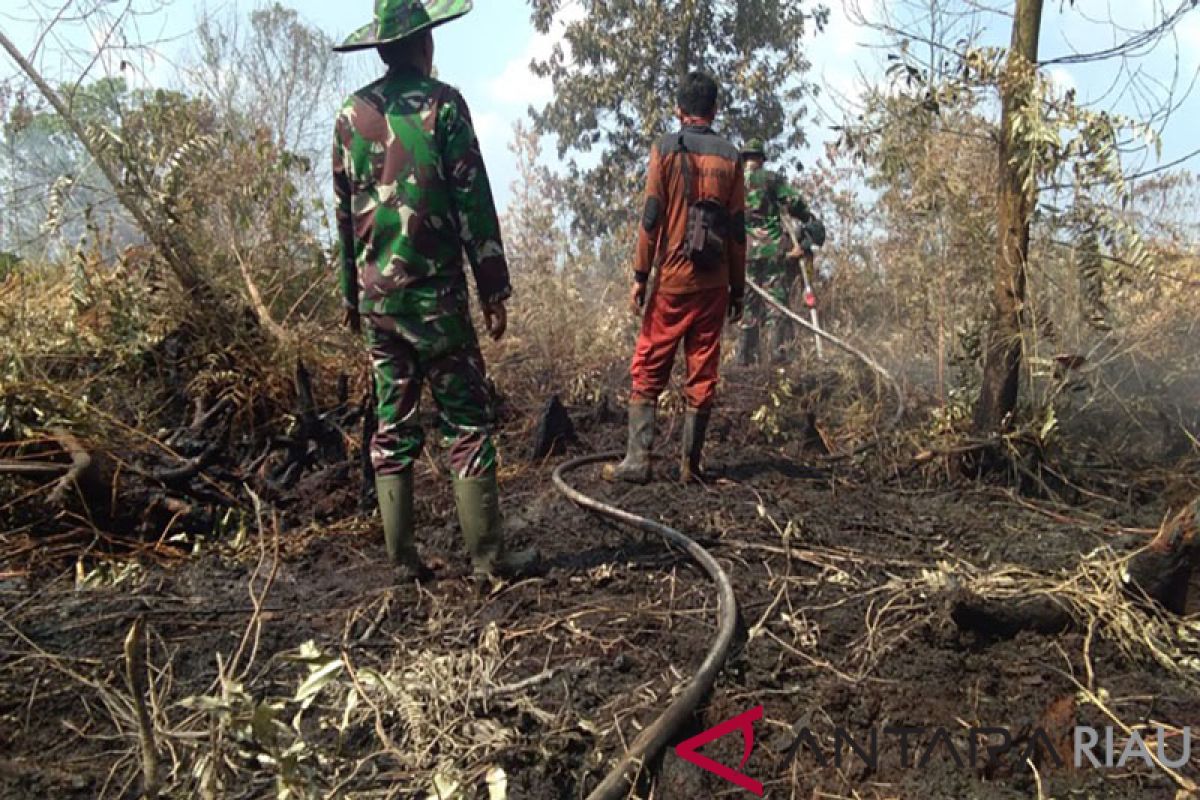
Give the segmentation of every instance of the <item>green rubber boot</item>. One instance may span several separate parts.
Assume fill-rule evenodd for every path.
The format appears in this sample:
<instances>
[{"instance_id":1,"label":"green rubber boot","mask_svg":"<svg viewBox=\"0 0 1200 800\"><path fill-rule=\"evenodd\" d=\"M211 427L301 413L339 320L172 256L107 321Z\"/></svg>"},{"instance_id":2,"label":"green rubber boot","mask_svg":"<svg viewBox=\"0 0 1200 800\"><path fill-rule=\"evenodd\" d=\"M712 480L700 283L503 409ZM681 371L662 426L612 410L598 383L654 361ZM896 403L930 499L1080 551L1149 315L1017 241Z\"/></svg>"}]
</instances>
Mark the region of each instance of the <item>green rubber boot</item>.
<instances>
[{"instance_id":1,"label":"green rubber boot","mask_svg":"<svg viewBox=\"0 0 1200 800\"><path fill-rule=\"evenodd\" d=\"M655 432L656 404L636 402L628 406L628 439L626 455L623 461L615 465L606 465L601 472L606 480L645 484L651 479L651 453Z\"/></svg>"},{"instance_id":2,"label":"green rubber boot","mask_svg":"<svg viewBox=\"0 0 1200 800\"><path fill-rule=\"evenodd\" d=\"M375 481L386 547L390 563L398 570L401 580L426 580L432 575L421 560L414 543L414 527L413 474L411 467L399 474L377 476Z\"/></svg>"},{"instance_id":3,"label":"green rubber boot","mask_svg":"<svg viewBox=\"0 0 1200 800\"><path fill-rule=\"evenodd\" d=\"M504 547L499 502L499 493L495 470L476 477L454 479L454 493L460 524L476 575L505 580L533 576L540 572L540 558L536 550L507 551Z\"/></svg>"},{"instance_id":4,"label":"green rubber boot","mask_svg":"<svg viewBox=\"0 0 1200 800\"><path fill-rule=\"evenodd\" d=\"M705 476L702 466L702 455L707 428L711 417L711 409L701 409L689 408L685 415L682 435L681 460L681 480L685 483L697 480L704 480Z\"/></svg>"}]
</instances>

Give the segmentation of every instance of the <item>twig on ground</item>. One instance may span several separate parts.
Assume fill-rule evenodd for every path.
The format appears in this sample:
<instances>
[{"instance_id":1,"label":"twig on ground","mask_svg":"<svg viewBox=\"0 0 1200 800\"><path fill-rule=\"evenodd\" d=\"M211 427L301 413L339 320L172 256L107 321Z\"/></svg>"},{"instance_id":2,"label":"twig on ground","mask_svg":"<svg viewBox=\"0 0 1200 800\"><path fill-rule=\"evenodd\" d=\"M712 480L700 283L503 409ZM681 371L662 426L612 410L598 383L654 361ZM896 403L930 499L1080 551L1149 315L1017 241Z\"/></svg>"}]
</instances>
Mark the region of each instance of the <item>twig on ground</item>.
<instances>
[{"instance_id":1,"label":"twig on ground","mask_svg":"<svg viewBox=\"0 0 1200 800\"><path fill-rule=\"evenodd\" d=\"M787 585L785 580L784 586L777 593L775 597L766 610L755 625L750 628L747 637L747 643L751 642L758 637L784 597L787 589Z\"/></svg>"},{"instance_id":2,"label":"twig on ground","mask_svg":"<svg viewBox=\"0 0 1200 800\"><path fill-rule=\"evenodd\" d=\"M159 787L158 758L153 725L147 706L147 675L145 653L144 619L140 617L132 624L124 643L125 674L136 714L139 745L142 759L143 789L146 800L157 800Z\"/></svg>"},{"instance_id":3,"label":"twig on ground","mask_svg":"<svg viewBox=\"0 0 1200 800\"><path fill-rule=\"evenodd\" d=\"M480 700L485 702L501 697L522 692L529 689L547 682L563 672L570 672L581 671L589 667L594 663L594 659L586 659L564 666L546 669L537 674L510 684L484 688L471 691L467 697L471 700Z\"/></svg>"},{"instance_id":4,"label":"twig on ground","mask_svg":"<svg viewBox=\"0 0 1200 800\"><path fill-rule=\"evenodd\" d=\"M1046 800L1046 796L1044 790L1043 781L1039 772L1035 764L1032 759L1026 759L1026 762L1032 771L1034 776L1038 800Z\"/></svg>"},{"instance_id":5,"label":"twig on ground","mask_svg":"<svg viewBox=\"0 0 1200 800\"><path fill-rule=\"evenodd\" d=\"M271 569L260 592L255 593L255 582L261 572L267 557L267 547L264 539L263 508L260 498L247 485L246 490L251 497L254 507L260 552L257 564L248 584L248 590L254 611L229 665L231 675L237 670L248 643L253 640L249 660L235 680L242 680L253 664L257 653L262 625L262 617L265 601L273 585L280 566L278 529L274 530L272 561Z\"/></svg>"},{"instance_id":6,"label":"twig on ground","mask_svg":"<svg viewBox=\"0 0 1200 800\"><path fill-rule=\"evenodd\" d=\"M181 484L187 482L215 462L225 447L224 437L209 444L198 456L187 460L180 466L144 473L145 475L165 484Z\"/></svg>"},{"instance_id":7,"label":"twig on ground","mask_svg":"<svg viewBox=\"0 0 1200 800\"><path fill-rule=\"evenodd\" d=\"M401 763L406 763L407 759L402 751L397 748L384 727L382 711L370 696L360 682L356 671L347 653L344 649L340 655L348 675L358 694L372 709L374 716L374 726L377 737L386 750Z\"/></svg>"},{"instance_id":8,"label":"twig on ground","mask_svg":"<svg viewBox=\"0 0 1200 800\"><path fill-rule=\"evenodd\" d=\"M0 474L31 475L45 474L50 475L56 475L71 468L67 465L55 462L40 462L17 459L0 459Z\"/></svg>"}]
</instances>

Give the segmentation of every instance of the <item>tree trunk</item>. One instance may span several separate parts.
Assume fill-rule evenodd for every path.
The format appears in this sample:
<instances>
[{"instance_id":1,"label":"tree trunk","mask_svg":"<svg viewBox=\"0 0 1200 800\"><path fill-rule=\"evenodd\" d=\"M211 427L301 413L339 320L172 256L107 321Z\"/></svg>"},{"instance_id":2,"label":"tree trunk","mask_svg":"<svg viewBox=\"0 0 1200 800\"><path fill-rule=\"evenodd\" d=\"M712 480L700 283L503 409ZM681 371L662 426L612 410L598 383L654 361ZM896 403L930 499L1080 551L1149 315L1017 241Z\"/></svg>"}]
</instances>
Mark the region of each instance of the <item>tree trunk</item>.
<instances>
[{"instance_id":1,"label":"tree trunk","mask_svg":"<svg viewBox=\"0 0 1200 800\"><path fill-rule=\"evenodd\" d=\"M973 418L976 431L985 434L995 433L1005 427L1018 399L1022 355L1021 318L1026 292L1026 270L1030 233L1030 221L1037 192L1020 152L1022 148L1013 130L1013 123L1028 103L1037 65L1040 24L1044 0L1017 0L1010 50L1002 87L1002 112L999 148L998 249L994 272L992 320L987 340L982 387Z\"/></svg>"}]
</instances>

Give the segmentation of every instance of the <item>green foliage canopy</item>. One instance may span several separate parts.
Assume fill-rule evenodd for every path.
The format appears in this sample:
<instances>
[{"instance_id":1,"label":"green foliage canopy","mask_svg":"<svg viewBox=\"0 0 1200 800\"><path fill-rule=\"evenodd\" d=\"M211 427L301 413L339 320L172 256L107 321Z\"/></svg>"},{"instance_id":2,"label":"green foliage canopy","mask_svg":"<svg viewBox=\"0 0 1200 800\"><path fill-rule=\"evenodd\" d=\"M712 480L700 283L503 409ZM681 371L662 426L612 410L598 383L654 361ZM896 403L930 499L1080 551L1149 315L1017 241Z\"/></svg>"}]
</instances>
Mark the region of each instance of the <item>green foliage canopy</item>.
<instances>
[{"instance_id":1,"label":"green foliage canopy","mask_svg":"<svg viewBox=\"0 0 1200 800\"><path fill-rule=\"evenodd\" d=\"M650 141L673 127L675 90L680 78L693 69L704 69L715 76L723 89L720 130L737 141L754 136L775 142L777 151L804 145L805 100L817 90L805 77L811 65L805 56L804 39L828 23L829 9L810 0L661 0L651 3L634 0L580 0L580 12L566 26L564 39L547 58L533 63L534 73L552 80L555 98L532 114L538 132L557 136L559 157L565 160L566 174L575 191L569 192L577 226L596 233L610 227L608 209L636 195ZM530 0L533 24L543 36L550 33L564 0Z\"/></svg>"}]
</instances>

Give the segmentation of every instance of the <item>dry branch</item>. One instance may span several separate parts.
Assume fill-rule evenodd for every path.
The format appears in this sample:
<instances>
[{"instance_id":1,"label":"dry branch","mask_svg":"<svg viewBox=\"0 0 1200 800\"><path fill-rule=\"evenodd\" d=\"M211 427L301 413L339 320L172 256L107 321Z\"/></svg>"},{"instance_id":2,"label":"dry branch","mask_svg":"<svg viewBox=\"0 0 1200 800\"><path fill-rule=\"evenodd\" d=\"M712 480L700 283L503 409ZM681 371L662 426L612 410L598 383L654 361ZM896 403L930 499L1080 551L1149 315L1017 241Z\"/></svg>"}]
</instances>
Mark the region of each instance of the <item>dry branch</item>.
<instances>
[{"instance_id":1,"label":"dry branch","mask_svg":"<svg viewBox=\"0 0 1200 800\"><path fill-rule=\"evenodd\" d=\"M132 625L124 643L125 669L127 681L137 715L138 738L142 761L143 783L144 794L147 800L157 800L159 787L158 764L158 754L155 743L153 723L149 713L147 700L148 688L145 653L144 619L139 617Z\"/></svg>"},{"instance_id":2,"label":"dry branch","mask_svg":"<svg viewBox=\"0 0 1200 800\"><path fill-rule=\"evenodd\" d=\"M53 462L39 462L14 459L0 459L0 474L27 475L55 475L71 468L66 465Z\"/></svg>"},{"instance_id":3,"label":"dry branch","mask_svg":"<svg viewBox=\"0 0 1200 800\"><path fill-rule=\"evenodd\" d=\"M188 460L183 464L177 467L154 472L152 476L157 480L165 484L177 484L185 482L196 476L205 468L212 465L224 449L224 441L217 441L208 445L201 454L194 458Z\"/></svg>"},{"instance_id":4,"label":"dry branch","mask_svg":"<svg viewBox=\"0 0 1200 800\"><path fill-rule=\"evenodd\" d=\"M190 430L194 433L201 433L207 430L214 421L227 411L234 407L234 401L230 396L226 396L217 401L207 412L197 407L197 413L193 421L190 426Z\"/></svg>"},{"instance_id":5,"label":"dry branch","mask_svg":"<svg viewBox=\"0 0 1200 800\"><path fill-rule=\"evenodd\" d=\"M94 465L93 458L76 438L68 431L62 428L52 428L51 432L71 457L72 463L66 474L61 477L48 497L47 502L54 506L61 506L65 504L68 492L74 487L78 487L82 492L89 478Z\"/></svg>"},{"instance_id":6,"label":"dry branch","mask_svg":"<svg viewBox=\"0 0 1200 800\"><path fill-rule=\"evenodd\" d=\"M288 341L287 332L271 317L270 312L263 300L261 294L250 273L249 268L242 257L240 252L235 246L233 251L249 297L252 308L261 325L272 334L276 341L281 343Z\"/></svg>"},{"instance_id":7,"label":"dry branch","mask_svg":"<svg viewBox=\"0 0 1200 800\"><path fill-rule=\"evenodd\" d=\"M505 685L486 687L472 691L468 697L473 700L487 701L514 694L518 694L545 683L565 672L574 673L584 671L594 663L595 659L584 659L565 666L550 668L527 678Z\"/></svg>"}]
</instances>

